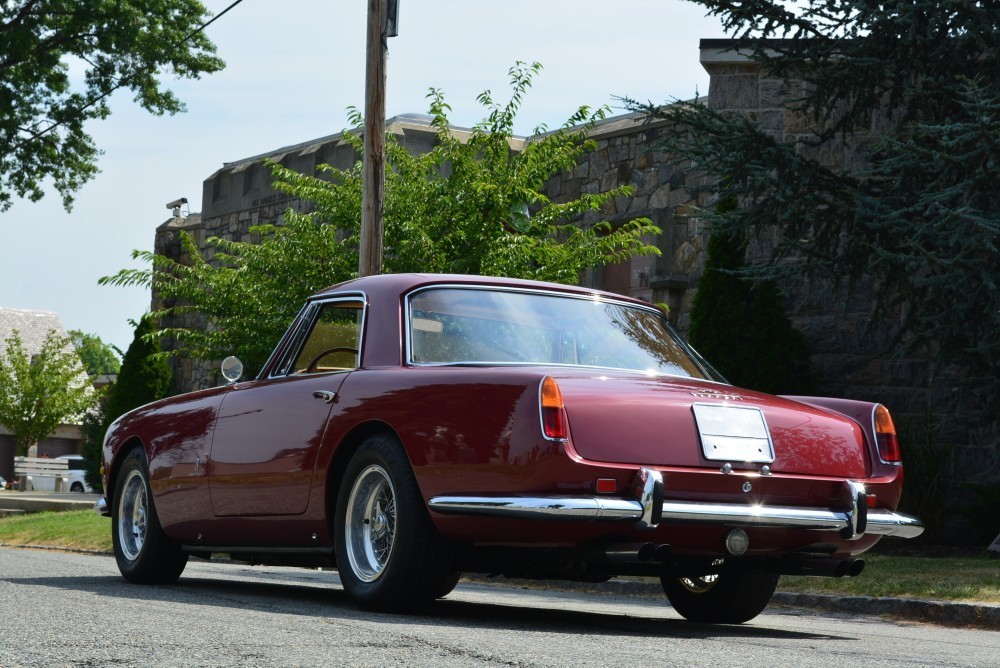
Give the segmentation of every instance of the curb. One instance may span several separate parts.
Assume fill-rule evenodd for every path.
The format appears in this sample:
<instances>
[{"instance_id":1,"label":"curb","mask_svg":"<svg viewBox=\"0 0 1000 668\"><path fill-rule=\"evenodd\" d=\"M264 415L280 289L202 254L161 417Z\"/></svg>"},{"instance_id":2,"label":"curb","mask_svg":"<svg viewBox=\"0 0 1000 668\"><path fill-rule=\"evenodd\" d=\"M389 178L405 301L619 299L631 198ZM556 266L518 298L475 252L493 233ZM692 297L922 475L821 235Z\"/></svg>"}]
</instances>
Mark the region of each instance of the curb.
<instances>
[{"instance_id":1,"label":"curb","mask_svg":"<svg viewBox=\"0 0 1000 668\"><path fill-rule=\"evenodd\" d=\"M820 594L777 592L772 600L773 605L814 609L826 611L868 615L883 615L909 621L931 623L943 626L964 627L1000 631L1000 605L992 604L939 601L882 597L839 596Z\"/></svg>"},{"instance_id":2,"label":"curb","mask_svg":"<svg viewBox=\"0 0 1000 668\"><path fill-rule=\"evenodd\" d=\"M843 596L777 591L768 607L802 608L822 611L871 616L887 616L903 621L929 623L943 626L964 627L1000 631L1000 604L953 602L883 597ZM504 577L463 576L463 581L510 588L554 590L597 593L602 595L665 600L662 588L657 581L627 580L611 580L599 583L581 583L562 581L522 581L503 578Z\"/></svg>"},{"instance_id":3,"label":"curb","mask_svg":"<svg viewBox=\"0 0 1000 668\"><path fill-rule=\"evenodd\" d=\"M73 548L57 546L41 545L31 545L4 543L0 542L0 547L5 548L27 549L32 550L52 551L101 556L114 556L113 551L97 550L82 548Z\"/></svg>"}]
</instances>

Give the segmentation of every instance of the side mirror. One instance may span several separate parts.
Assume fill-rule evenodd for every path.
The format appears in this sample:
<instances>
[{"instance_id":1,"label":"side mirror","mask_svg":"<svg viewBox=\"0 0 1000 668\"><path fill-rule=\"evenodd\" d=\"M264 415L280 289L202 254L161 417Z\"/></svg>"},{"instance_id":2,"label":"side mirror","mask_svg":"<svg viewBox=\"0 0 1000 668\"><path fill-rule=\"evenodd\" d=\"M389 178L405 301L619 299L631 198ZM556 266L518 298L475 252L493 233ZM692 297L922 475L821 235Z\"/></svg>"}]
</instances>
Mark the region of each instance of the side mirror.
<instances>
[{"instance_id":1,"label":"side mirror","mask_svg":"<svg viewBox=\"0 0 1000 668\"><path fill-rule=\"evenodd\" d=\"M222 375L230 385L237 382L243 373L243 364L236 356L228 356L222 361L221 368Z\"/></svg>"}]
</instances>

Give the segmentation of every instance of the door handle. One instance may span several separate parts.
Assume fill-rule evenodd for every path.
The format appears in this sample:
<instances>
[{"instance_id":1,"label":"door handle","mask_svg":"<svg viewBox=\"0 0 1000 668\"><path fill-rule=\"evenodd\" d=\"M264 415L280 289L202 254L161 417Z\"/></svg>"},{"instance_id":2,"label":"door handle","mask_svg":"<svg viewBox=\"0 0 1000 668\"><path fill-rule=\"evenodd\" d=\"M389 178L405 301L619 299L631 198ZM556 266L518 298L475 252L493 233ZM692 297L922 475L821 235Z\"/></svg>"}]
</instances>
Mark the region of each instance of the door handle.
<instances>
[{"instance_id":1,"label":"door handle","mask_svg":"<svg viewBox=\"0 0 1000 668\"><path fill-rule=\"evenodd\" d=\"M327 404L331 403L335 400L336 396L336 392L328 391L315 391L311 394L314 398L321 399Z\"/></svg>"}]
</instances>

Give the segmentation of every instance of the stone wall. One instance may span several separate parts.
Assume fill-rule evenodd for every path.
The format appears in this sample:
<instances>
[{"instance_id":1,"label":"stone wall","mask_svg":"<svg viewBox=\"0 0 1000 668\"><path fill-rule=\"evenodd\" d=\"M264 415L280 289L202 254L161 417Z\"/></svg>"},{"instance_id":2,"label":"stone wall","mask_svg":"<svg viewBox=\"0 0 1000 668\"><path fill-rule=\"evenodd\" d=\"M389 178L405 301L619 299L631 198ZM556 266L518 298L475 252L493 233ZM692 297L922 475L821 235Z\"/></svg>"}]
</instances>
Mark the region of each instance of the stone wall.
<instances>
[{"instance_id":1,"label":"stone wall","mask_svg":"<svg viewBox=\"0 0 1000 668\"><path fill-rule=\"evenodd\" d=\"M579 222L586 227L604 219L615 225L640 217L649 218L663 233L645 241L656 245L662 254L658 257L637 257L623 263L590 270L582 281L586 285L669 306L672 322L686 333L694 288L704 263L704 253L707 230L697 215L695 203L685 189L686 173L671 166L667 156L655 148L664 123L644 124L641 116L631 114L613 118L600 124L592 135L598 146L574 170L554 176L546 186L546 194L556 202L570 200L584 193L601 193L626 184L634 188L632 195L611 201L600 212L588 212Z\"/></svg>"},{"instance_id":2,"label":"stone wall","mask_svg":"<svg viewBox=\"0 0 1000 668\"><path fill-rule=\"evenodd\" d=\"M936 368L932 350L906 357L887 354L888 347L899 331L899 313L875 316L875 283L864 281L852 288L789 283L782 286L789 314L796 328L803 332L813 353L811 361L819 381L819 393L882 402L890 408L903 441L911 448L932 444L953 447L952 467L959 477L969 480L996 477L1000 463L998 425L961 424L943 412L955 409L951 397L957 370ZM790 101L802 95L801 82L773 78L732 48L733 43L727 40L701 40L701 62L710 75L708 104L715 109L738 112L759 123L761 129L782 142L808 136L814 128L811 120L786 108ZM808 157L838 170L857 170L865 167L873 133L880 131L890 119L876 116L868 133L857 133L814 148L798 145L801 152L810 151ZM766 242L758 250L763 257L767 252Z\"/></svg>"},{"instance_id":3,"label":"stone wall","mask_svg":"<svg viewBox=\"0 0 1000 668\"><path fill-rule=\"evenodd\" d=\"M628 183L636 188L632 196L610 202L601 212L590 212L579 222L587 226L604 219L617 224L638 217L648 217L664 231L658 238L645 240L661 248L661 257L640 257L617 265L591 270L583 277L583 284L669 305L675 324L685 331L694 287L703 264L706 230L697 217L692 217L693 203L684 190L685 174L669 166L666 156L652 149L663 124L645 125L637 114L612 118L600 124L594 134L599 148L574 170L554 177L546 184L546 194L555 201L565 201L586 193L599 193ZM313 173L317 165L327 163L346 170L358 157L338 134L230 163L204 181L202 213L168 219L156 231L155 252L184 262L190 259L181 244L180 231L188 233L203 250L207 239L214 236L229 240L252 241L251 227L262 223L280 223L287 208L303 210L304 204L272 189L270 171L260 163L266 158L305 173ZM430 150L437 140L427 116L407 115L388 120L387 126L411 152ZM171 360L177 392L214 386L219 383L218 365L182 358ZM199 326L198 318L185 315L163 324L184 327ZM163 302L154 294L153 309L163 307ZM468 131L457 127L453 131L460 136ZM210 249L202 255L211 262ZM518 149L522 140L515 140L513 148Z\"/></svg>"},{"instance_id":4,"label":"stone wall","mask_svg":"<svg viewBox=\"0 0 1000 668\"><path fill-rule=\"evenodd\" d=\"M586 226L603 219L617 224L636 217L647 217L663 231L654 242L662 252L660 257L641 257L616 265L588 271L582 279L583 284L669 305L672 322L686 335L696 283L702 272L708 230L687 190L690 176L655 147L664 124L644 124L639 116L625 115L605 120L593 133L598 148L574 169L551 178L544 190L557 202L631 183L635 193L609 203L604 210L587 214L579 223ZM946 405L950 387L946 377L933 377L933 358L892 358L884 352L897 324L891 317L873 321L873 285L864 283L845 293L805 284L783 286L790 316L813 350L812 363L818 377L820 394L881 401L891 409L903 438L911 442L927 440L927 423L938 418L938 407ZM300 171L311 173L317 164L328 163L341 168L349 167L358 156L335 135L226 165L204 182L202 215L172 219L157 228L156 252L182 259L178 231L187 229L201 244L209 235L248 241L252 224L281 221L284 210L303 206L272 190L270 172L259 163L264 156ZM784 107L798 92L799 83L770 78L745 58L728 50L730 42L702 40L701 62L711 76L708 103L715 108L738 111L758 121L763 129L781 139L809 132L808 121ZM955 445L957 468L970 472L995 471L998 458L996 426L936 435ZM436 141L427 117L409 115L390 119L388 126L412 152L428 150ZM836 167L853 168L863 165L869 136L857 135L820 149L819 160ZM218 381L217 365L183 361L174 363L178 391L215 385Z\"/></svg>"}]
</instances>

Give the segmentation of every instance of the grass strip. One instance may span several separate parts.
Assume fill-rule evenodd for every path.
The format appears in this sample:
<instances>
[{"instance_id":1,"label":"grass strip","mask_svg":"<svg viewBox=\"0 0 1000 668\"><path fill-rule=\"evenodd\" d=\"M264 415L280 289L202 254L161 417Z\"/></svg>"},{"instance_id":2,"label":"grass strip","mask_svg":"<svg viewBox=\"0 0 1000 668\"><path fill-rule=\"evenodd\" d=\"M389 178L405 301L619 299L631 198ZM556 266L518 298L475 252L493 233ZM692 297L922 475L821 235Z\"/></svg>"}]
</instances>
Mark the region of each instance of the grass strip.
<instances>
[{"instance_id":1,"label":"grass strip","mask_svg":"<svg viewBox=\"0 0 1000 668\"><path fill-rule=\"evenodd\" d=\"M19 545L35 545L87 550L105 550L109 552L112 548L110 519L99 515L90 510L57 512L51 511L0 518L0 543Z\"/></svg>"},{"instance_id":2,"label":"grass strip","mask_svg":"<svg viewBox=\"0 0 1000 668\"><path fill-rule=\"evenodd\" d=\"M890 597L995 603L1000 603L1000 559L991 558L985 554L955 557L931 557L867 554L862 556L867 565L859 577L830 578L791 576L782 576L779 586L779 591L816 593L855 596Z\"/></svg>"}]
</instances>

